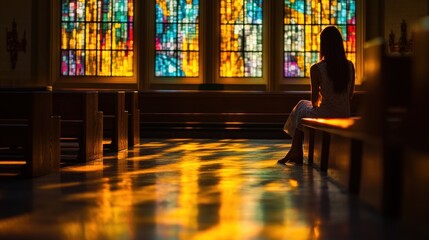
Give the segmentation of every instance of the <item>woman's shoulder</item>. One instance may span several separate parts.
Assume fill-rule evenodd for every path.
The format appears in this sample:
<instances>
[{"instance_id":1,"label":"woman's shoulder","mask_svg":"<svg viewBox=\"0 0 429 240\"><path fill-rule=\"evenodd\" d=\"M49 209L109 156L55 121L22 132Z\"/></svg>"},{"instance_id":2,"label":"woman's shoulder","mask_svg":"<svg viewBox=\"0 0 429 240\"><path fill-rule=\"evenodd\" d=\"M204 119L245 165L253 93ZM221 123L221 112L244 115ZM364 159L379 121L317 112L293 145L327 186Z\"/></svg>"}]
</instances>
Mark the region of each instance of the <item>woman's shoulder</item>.
<instances>
[{"instance_id":1,"label":"woman's shoulder","mask_svg":"<svg viewBox=\"0 0 429 240\"><path fill-rule=\"evenodd\" d=\"M310 72L312 73L316 71L320 71L320 62L319 62L312 64L310 68Z\"/></svg>"},{"instance_id":2,"label":"woman's shoulder","mask_svg":"<svg viewBox=\"0 0 429 240\"><path fill-rule=\"evenodd\" d=\"M355 66L354 68L354 64L351 60L347 60L349 68L353 70L354 70Z\"/></svg>"},{"instance_id":3,"label":"woman's shoulder","mask_svg":"<svg viewBox=\"0 0 429 240\"><path fill-rule=\"evenodd\" d=\"M311 64L311 68L315 68L313 69L324 67L322 66L326 65L326 62L324 61L319 61L317 62L312 65Z\"/></svg>"},{"instance_id":4,"label":"woman's shoulder","mask_svg":"<svg viewBox=\"0 0 429 240\"><path fill-rule=\"evenodd\" d=\"M312 65L311 64L310 71L313 72L319 72L321 73L326 71L326 69L327 65L325 61L319 61L317 62Z\"/></svg>"}]
</instances>

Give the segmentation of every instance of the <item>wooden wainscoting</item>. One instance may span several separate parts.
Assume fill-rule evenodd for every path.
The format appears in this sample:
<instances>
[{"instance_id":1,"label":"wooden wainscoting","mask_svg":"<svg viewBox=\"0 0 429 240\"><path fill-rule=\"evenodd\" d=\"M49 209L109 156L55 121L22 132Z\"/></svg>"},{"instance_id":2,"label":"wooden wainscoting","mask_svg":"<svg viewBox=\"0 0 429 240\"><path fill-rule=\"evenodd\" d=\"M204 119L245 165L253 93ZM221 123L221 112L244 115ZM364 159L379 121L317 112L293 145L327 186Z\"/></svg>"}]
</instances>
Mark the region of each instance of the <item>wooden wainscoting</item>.
<instances>
[{"instance_id":1,"label":"wooden wainscoting","mask_svg":"<svg viewBox=\"0 0 429 240\"><path fill-rule=\"evenodd\" d=\"M220 91L201 90L197 91L139 91L139 103L141 111L141 138L161 137L170 138L182 137L199 138L255 138L270 139L289 138L283 131L283 125L296 103L303 99L310 99L310 91L275 92L253 91ZM358 92L353 103L353 113L357 114L359 102L362 94Z\"/></svg>"}]
</instances>

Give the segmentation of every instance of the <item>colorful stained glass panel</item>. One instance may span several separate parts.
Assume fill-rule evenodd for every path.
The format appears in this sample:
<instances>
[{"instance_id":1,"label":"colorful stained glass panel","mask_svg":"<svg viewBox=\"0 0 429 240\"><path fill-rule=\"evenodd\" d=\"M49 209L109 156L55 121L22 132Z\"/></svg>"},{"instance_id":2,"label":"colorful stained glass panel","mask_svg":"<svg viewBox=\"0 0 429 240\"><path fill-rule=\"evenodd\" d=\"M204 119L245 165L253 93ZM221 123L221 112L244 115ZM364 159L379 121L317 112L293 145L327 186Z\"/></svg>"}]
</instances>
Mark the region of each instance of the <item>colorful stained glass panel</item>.
<instances>
[{"instance_id":1,"label":"colorful stained glass panel","mask_svg":"<svg viewBox=\"0 0 429 240\"><path fill-rule=\"evenodd\" d=\"M254 52L250 52L245 54L245 63L249 63L246 65L245 66L245 76L262 76L262 62L259 60L262 59L262 52L258 52L252 53Z\"/></svg>"},{"instance_id":2,"label":"colorful stained glass panel","mask_svg":"<svg viewBox=\"0 0 429 240\"><path fill-rule=\"evenodd\" d=\"M156 20L155 27L155 47L156 51L155 56L155 77L199 77L199 0L156 0L155 11L155 16Z\"/></svg>"},{"instance_id":3,"label":"colorful stained glass panel","mask_svg":"<svg viewBox=\"0 0 429 240\"><path fill-rule=\"evenodd\" d=\"M198 76L199 53L197 52L188 51L184 51L179 53L179 58L183 64L183 76Z\"/></svg>"},{"instance_id":4,"label":"colorful stained glass panel","mask_svg":"<svg viewBox=\"0 0 429 240\"><path fill-rule=\"evenodd\" d=\"M133 54L133 51L113 51L112 58L113 59L112 64L112 68L113 76L121 76L114 73L128 72L132 71Z\"/></svg>"},{"instance_id":5,"label":"colorful stained glass panel","mask_svg":"<svg viewBox=\"0 0 429 240\"><path fill-rule=\"evenodd\" d=\"M262 77L262 53L263 43L262 38L263 34L262 15L262 0L238 0L234 1L228 0L220 0L220 34L221 38L220 45L220 77Z\"/></svg>"},{"instance_id":6,"label":"colorful stained glass panel","mask_svg":"<svg viewBox=\"0 0 429 240\"><path fill-rule=\"evenodd\" d=\"M286 52L285 55L285 63L284 76L287 77L305 77L304 54L303 52Z\"/></svg>"},{"instance_id":7,"label":"colorful stained glass panel","mask_svg":"<svg viewBox=\"0 0 429 240\"><path fill-rule=\"evenodd\" d=\"M228 51L224 51L226 52L221 52L220 57L221 64L220 68L221 76L226 77L234 76L238 76L243 77L244 75L244 57L242 53L238 52Z\"/></svg>"},{"instance_id":8,"label":"colorful stained glass panel","mask_svg":"<svg viewBox=\"0 0 429 240\"><path fill-rule=\"evenodd\" d=\"M98 52L93 50L89 51L86 51L86 56L85 60L87 64L86 63L85 75L89 76L93 76L97 74L97 56Z\"/></svg>"},{"instance_id":9,"label":"colorful stained glass panel","mask_svg":"<svg viewBox=\"0 0 429 240\"><path fill-rule=\"evenodd\" d=\"M284 24L304 24L305 22L305 18L304 20L305 14L305 1L303 0L285 0L285 13Z\"/></svg>"},{"instance_id":10,"label":"colorful stained glass panel","mask_svg":"<svg viewBox=\"0 0 429 240\"><path fill-rule=\"evenodd\" d=\"M249 52L255 51L260 52L262 52L262 25L258 24L259 25L245 25L244 34L244 49Z\"/></svg>"},{"instance_id":11,"label":"colorful stained glass panel","mask_svg":"<svg viewBox=\"0 0 429 240\"><path fill-rule=\"evenodd\" d=\"M133 76L134 57L133 50L134 43L133 34L133 20L134 4L133 0L62 0L61 8L62 12L61 19L61 76Z\"/></svg>"},{"instance_id":12,"label":"colorful stained glass panel","mask_svg":"<svg viewBox=\"0 0 429 240\"><path fill-rule=\"evenodd\" d=\"M177 65L178 67L177 60L177 52L173 51L156 51L155 61L156 69L155 76L172 77L176 77L182 75L178 70Z\"/></svg>"},{"instance_id":13,"label":"colorful stained glass panel","mask_svg":"<svg viewBox=\"0 0 429 240\"><path fill-rule=\"evenodd\" d=\"M284 47L285 47L284 51L304 51L304 42L305 36L304 25L285 25L285 42Z\"/></svg>"},{"instance_id":14,"label":"colorful stained glass panel","mask_svg":"<svg viewBox=\"0 0 429 240\"><path fill-rule=\"evenodd\" d=\"M329 25L334 25L338 27L344 39L344 45L347 58L355 64L356 60L356 0L284 0L284 77L310 77L309 69L311 65L319 60L319 50L320 42L319 35L323 28Z\"/></svg>"}]
</instances>

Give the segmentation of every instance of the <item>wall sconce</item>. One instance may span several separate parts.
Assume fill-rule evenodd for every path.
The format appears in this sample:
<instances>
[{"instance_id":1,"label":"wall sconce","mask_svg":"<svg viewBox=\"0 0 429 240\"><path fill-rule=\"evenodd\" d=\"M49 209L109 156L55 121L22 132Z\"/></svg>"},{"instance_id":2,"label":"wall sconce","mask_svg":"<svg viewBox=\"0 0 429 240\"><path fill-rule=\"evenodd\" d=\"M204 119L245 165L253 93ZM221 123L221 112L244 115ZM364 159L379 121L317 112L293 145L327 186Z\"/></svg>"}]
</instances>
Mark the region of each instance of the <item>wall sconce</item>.
<instances>
[{"instance_id":1,"label":"wall sconce","mask_svg":"<svg viewBox=\"0 0 429 240\"><path fill-rule=\"evenodd\" d=\"M6 38L7 50L10 54L11 69L12 67L13 71L16 67L16 64L18 60L18 52L21 51L25 52L26 48L26 35L25 30L21 41L18 40L18 35L16 22L17 21L13 20L12 25L12 29L10 32L6 27Z\"/></svg>"},{"instance_id":2,"label":"wall sconce","mask_svg":"<svg viewBox=\"0 0 429 240\"><path fill-rule=\"evenodd\" d=\"M408 40L407 33L407 25L405 21L406 20L402 20L401 27L401 34L398 42L395 43L395 35L392 29L389 35L389 39L388 41L389 51L392 53L396 52L399 53L407 53L412 52L413 48L413 32L411 35L411 39Z\"/></svg>"}]
</instances>

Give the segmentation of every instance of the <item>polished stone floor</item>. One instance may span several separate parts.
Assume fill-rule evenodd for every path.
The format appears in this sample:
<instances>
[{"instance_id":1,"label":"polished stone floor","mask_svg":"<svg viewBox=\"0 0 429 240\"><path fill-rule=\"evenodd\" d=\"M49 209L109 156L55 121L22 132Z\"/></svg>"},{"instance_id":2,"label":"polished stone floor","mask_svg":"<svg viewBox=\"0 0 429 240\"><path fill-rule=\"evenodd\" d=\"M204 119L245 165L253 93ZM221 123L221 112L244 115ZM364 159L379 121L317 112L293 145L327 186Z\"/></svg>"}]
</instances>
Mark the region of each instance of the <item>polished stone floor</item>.
<instances>
[{"instance_id":1,"label":"polished stone floor","mask_svg":"<svg viewBox=\"0 0 429 240\"><path fill-rule=\"evenodd\" d=\"M102 161L64 167L57 173L35 179L4 180L0 182L0 239L393 239L397 237L394 224L364 205L354 196L348 194L330 181L324 175L308 166L287 167L276 164L276 160L282 157L290 146L286 140L243 140L159 139L143 139L142 144L132 150L112 156L105 156Z\"/></svg>"}]
</instances>

